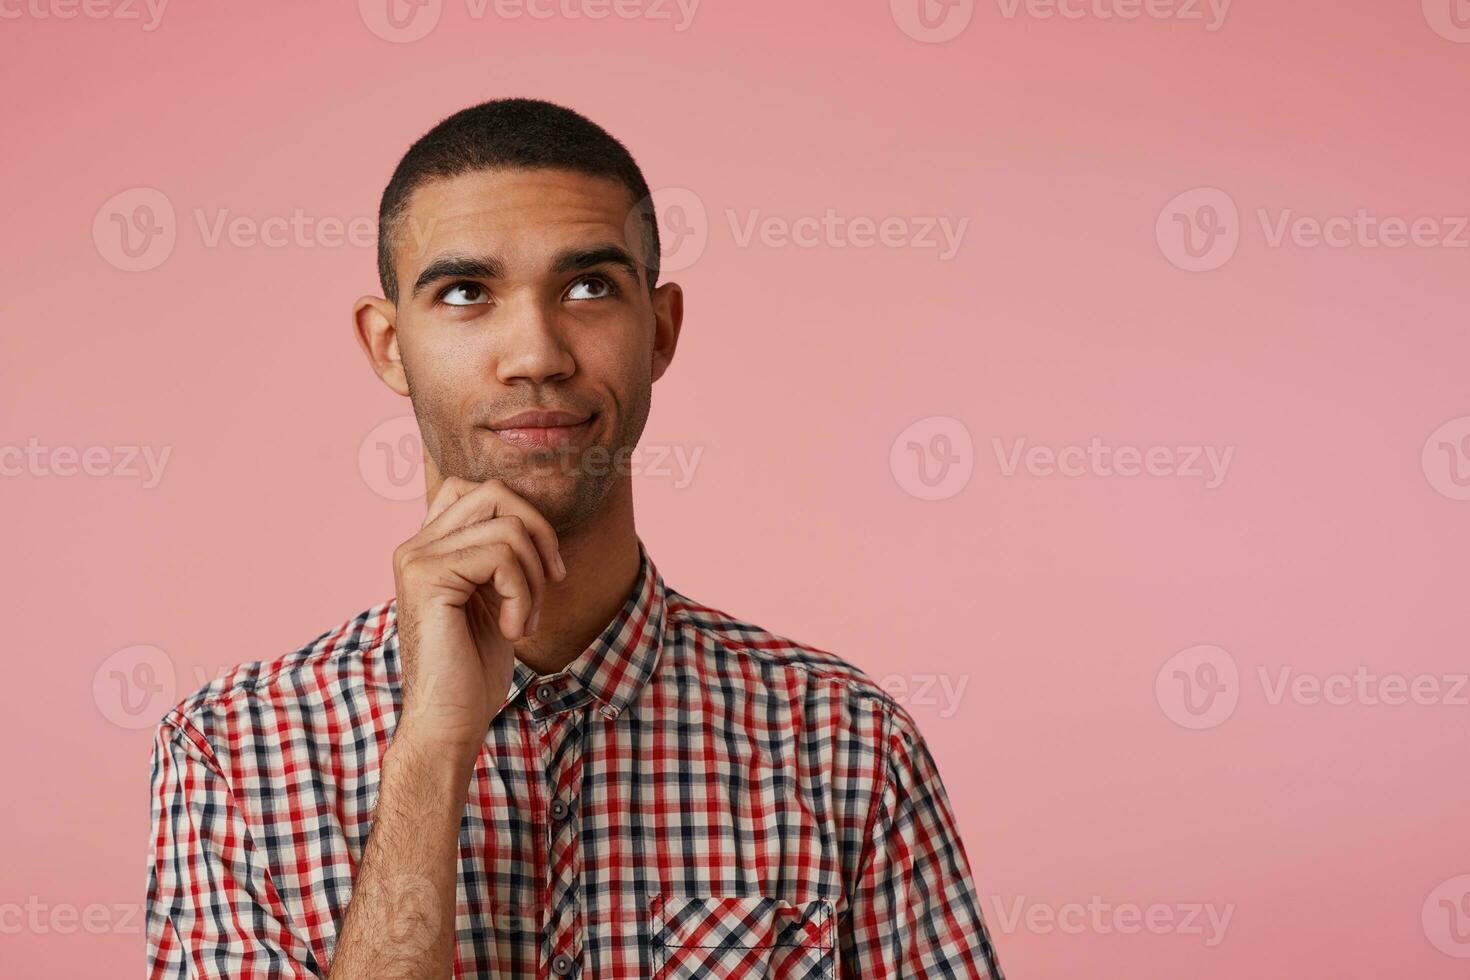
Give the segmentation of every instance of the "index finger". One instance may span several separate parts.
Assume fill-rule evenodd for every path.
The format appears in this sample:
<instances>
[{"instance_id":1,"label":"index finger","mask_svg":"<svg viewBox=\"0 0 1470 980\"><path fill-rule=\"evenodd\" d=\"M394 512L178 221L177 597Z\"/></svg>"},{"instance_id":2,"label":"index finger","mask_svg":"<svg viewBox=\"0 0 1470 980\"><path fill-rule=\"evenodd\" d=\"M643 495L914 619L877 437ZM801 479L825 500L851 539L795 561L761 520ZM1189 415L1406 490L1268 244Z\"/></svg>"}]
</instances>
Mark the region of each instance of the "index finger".
<instances>
[{"instance_id":1,"label":"index finger","mask_svg":"<svg viewBox=\"0 0 1470 980\"><path fill-rule=\"evenodd\" d=\"M559 536L548 520L531 504L499 480L493 479L478 483L460 480L451 488L447 482L436 497L431 519L426 521L425 528L442 534L456 528L506 515L513 515L520 518L540 555L547 574L559 579L565 576L565 566L560 554Z\"/></svg>"},{"instance_id":2,"label":"index finger","mask_svg":"<svg viewBox=\"0 0 1470 980\"><path fill-rule=\"evenodd\" d=\"M449 507L481 484L451 476L444 479L434 497L429 503L427 514L420 528L428 526Z\"/></svg>"}]
</instances>

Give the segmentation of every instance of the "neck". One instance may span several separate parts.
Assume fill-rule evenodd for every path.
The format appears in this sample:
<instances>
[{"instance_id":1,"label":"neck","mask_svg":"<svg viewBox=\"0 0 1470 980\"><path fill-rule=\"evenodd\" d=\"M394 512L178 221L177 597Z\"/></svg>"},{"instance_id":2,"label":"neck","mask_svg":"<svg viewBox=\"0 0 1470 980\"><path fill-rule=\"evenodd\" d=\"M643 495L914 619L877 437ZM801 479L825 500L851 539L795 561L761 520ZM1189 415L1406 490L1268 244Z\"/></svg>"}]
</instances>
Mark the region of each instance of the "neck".
<instances>
[{"instance_id":1,"label":"neck","mask_svg":"<svg viewBox=\"0 0 1470 980\"><path fill-rule=\"evenodd\" d=\"M634 524L630 481L624 479L614 488L602 509L590 520L567 530L558 529L560 549L568 574L562 582L547 581L537 633L514 644L517 658L542 675L562 670L593 643L623 606L637 579L639 568L638 544Z\"/></svg>"}]
</instances>

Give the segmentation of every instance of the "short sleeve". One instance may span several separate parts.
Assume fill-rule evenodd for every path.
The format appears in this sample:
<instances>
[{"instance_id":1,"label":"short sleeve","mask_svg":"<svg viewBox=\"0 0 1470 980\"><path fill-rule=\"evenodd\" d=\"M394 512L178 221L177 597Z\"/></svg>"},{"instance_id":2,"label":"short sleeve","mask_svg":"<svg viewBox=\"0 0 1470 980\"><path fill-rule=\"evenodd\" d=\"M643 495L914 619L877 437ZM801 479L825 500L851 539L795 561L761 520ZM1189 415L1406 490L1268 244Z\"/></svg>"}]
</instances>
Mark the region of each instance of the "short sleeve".
<instances>
[{"instance_id":1,"label":"short sleeve","mask_svg":"<svg viewBox=\"0 0 1470 980\"><path fill-rule=\"evenodd\" d=\"M151 834L146 903L146 946L150 980L225 977L242 979L319 978L324 975L304 941L290 930L288 914L276 893L225 778L205 738L175 714L156 729L151 758Z\"/></svg>"},{"instance_id":2,"label":"short sleeve","mask_svg":"<svg viewBox=\"0 0 1470 980\"><path fill-rule=\"evenodd\" d=\"M855 980L891 980L915 978L967 978L971 980L1003 980L948 799L931 754L907 713L894 707L885 744L888 755L887 779L877 804L867 851L850 902L850 926L841 933L843 977Z\"/></svg>"}]
</instances>

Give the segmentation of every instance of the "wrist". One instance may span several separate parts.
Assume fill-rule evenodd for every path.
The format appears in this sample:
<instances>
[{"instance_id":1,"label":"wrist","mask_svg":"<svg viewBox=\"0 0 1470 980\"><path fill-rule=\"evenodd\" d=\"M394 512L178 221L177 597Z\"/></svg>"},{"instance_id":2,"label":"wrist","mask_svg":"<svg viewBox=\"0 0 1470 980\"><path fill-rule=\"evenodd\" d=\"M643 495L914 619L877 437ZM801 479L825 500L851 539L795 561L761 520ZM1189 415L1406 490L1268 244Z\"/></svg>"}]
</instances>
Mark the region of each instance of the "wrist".
<instances>
[{"instance_id":1,"label":"wrist","mask_svg":"<svg viewBox=\"0 0 1470 980\"><path fill-rule=\"evenodd\" d=\"M387 753L399 758L408 758L415 769L434 768L455 772L472 770L482 745L480 741L471 742L468 738L442 732L409 716L404 716L399 719Z\"/></svg>"}]
</instances>

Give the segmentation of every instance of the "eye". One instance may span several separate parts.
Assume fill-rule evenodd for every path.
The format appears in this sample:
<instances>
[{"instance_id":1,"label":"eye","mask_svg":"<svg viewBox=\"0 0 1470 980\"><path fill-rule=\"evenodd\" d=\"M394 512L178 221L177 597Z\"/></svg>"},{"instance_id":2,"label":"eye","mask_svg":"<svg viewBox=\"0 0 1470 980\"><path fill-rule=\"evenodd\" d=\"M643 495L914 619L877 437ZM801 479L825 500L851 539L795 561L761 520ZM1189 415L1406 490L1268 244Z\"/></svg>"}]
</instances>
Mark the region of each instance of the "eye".
<instances>
[{"instance_id":1,"label":"eye","mask_svg":"<svg viewBox=\"0 0 1470 980\"><path fill-rule=\"evenodd\" d=\"M481 305L489 301L488 293L483 287L477 283L465 281L452 284L439 295L438 301L444 305L459 306Z\"/></svg>"},{"instance_id":2,"label":"eye","mask_svg":"<svg viewBox=\"0 0 1470 980\"><path fill-rule=\"evenodd\" d=\"M567 300L582 300L608 298L617 294L618 290L616 285L612 281L601 275L593 275L583 277L575 281L567 293Z\"/></svg>"}]
</instances>

